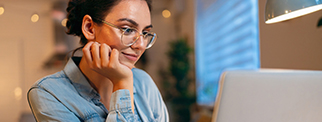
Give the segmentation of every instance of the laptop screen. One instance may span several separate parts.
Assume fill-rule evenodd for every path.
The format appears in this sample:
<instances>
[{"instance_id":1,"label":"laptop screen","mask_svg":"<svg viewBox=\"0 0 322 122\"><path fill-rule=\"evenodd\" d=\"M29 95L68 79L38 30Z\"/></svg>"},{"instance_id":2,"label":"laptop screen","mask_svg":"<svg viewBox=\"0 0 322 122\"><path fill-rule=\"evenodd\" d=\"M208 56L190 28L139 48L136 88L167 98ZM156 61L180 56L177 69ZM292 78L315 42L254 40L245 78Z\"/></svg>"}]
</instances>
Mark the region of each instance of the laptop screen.
<instances>
[{"instance_id":1,"label":"laptop screen","mask_svg":"<svg viewBox=\"0 0 322 122\"><path fill-rule=\"evenodd\" d=\"M215 122L322 122L322 71L311 71L289 70L262 70L252 71L228 71L222 74L220 85L220 89L216 104L215 105L212 121Z\"/></svg>"}]
</instances>

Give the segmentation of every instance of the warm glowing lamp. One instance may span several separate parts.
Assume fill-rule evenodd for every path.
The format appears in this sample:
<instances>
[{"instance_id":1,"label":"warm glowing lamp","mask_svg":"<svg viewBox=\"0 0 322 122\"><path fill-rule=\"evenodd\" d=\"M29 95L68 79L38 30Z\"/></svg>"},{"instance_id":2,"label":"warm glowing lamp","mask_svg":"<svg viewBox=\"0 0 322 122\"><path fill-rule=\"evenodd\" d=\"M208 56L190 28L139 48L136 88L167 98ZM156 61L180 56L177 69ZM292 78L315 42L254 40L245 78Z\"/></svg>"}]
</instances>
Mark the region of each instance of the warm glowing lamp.
<instances>
[{"instance_id":1,"label":"warm glowing lamp","mask_svg":"<svg viewBox=\"0 0 322 122\"><path fill-rule=\"evenodd\" d=\"M266 4L265 17L265 23L268 24L279 22L291 19L305 15L322 9L322 0L267 0Z\"/></svg>"}]
</instances>

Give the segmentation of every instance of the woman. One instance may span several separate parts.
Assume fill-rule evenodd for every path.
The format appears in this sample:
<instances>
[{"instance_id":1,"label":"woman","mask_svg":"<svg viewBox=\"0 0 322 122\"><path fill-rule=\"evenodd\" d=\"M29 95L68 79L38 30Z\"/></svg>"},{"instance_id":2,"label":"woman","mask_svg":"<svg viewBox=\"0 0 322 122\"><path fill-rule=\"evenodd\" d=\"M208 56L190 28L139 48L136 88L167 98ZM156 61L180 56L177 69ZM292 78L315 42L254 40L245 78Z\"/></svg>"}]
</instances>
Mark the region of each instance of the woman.
<instances>
[{"instance_id":1,"label":"woman","mask_svg":"<svg viewBox=\"0 0 322 122\"><path fill-rule=\"evenodd\" d=\"M32 86L28 93L28 100L32 111L35 117L38 121L123 121L168 121L168 113L159 91L150 76L145 72L139 69L134 68L134 65L146 49L150 48L156 40L156 34L150 31L152 27L150 14L151 8L151 0L70 0L67 8L68 16L67 29L68 27L68 34L79 36L83 45L83 57L72 57L68 62L63 70L54 74L41 79Z\"/></svg>"}]
</instances>

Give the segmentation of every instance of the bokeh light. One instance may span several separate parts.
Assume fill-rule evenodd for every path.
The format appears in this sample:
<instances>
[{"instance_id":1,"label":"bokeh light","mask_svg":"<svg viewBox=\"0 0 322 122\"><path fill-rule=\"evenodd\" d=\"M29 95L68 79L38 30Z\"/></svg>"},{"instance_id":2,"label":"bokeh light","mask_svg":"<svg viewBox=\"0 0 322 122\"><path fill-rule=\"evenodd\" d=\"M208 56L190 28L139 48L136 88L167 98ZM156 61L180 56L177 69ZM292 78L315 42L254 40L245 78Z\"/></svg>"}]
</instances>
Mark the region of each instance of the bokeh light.
<instances>
[{"instance_id":1,"label":"bokeh light","mask_svg":"<svg viewBox=\"0 0 322 122\"><path fill-rule=\"evenodd\" d=\"M66 27L67 19L68 18L66 18L62 20L61 23L62 26Z\"/></svg>"},{"instance_id":2,"label":"bokeh light","mask_svg":"<svg viewBox=\"0 0 322 122\"><path fill-rule=\"evenodd\" d=\"M166 9L167 10L163 10L162 13L163 17L165 18L169 18L171 16L171 12L170 11Z\"/></svg>"},{"instance_id":3,"label":"bokeh light","mask_svg":"<svg viewBox=\"0 0 322 122\"><path fill-rule=\"evenodd\" d=\"M20 87L16 87L14 91L15 96L16 100L21 100L22 93L22 89Z\"/></svg>"},{"instance_id":4,"label":"bokeh light","mask_svg":"<svg viewBox=\"0 0 322 122\"><path fill-rule=\"evenodd\" d=\"M37 14L33 14L31 18L31 21L34 22L38 22L39 20L39 15Z\"/></svg>"},{"instance_id":5,"label":"bokeh light","mask_svg":"<svg viewBox=\"0 0 322 122\"><path fill-rule=\"evenodd\" d=\"M0 15L4 14L4 7L0 7Z\"/></svg>"}]
</instances>

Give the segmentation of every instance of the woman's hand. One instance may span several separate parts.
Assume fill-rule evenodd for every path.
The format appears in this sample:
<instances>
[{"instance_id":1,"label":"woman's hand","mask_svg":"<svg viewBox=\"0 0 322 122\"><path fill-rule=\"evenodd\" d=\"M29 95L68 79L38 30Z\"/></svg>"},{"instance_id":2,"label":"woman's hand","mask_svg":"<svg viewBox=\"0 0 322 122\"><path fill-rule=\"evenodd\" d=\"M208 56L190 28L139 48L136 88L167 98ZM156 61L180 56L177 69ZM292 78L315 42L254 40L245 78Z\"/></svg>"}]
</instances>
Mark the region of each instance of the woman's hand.
<instances>
[{"instance_id":1,"label":"woman's hand","mask_svg":"<svg viewBox=\"0 0 322 122\"><path fill-rule=\"evenodd\" d=\"M111 80L114 86L113 91L120 89L125 89L134 87L133 86L133 76L132 72L130 68L120 63L119 58L119 51L116 49L112 49L106 44L105 43L101 44L100 43L91 41L86 44L83 49L83 55L86 60L87 63L91 69L100 74L106 77Z\"/></svg>"},{"instance_id":2,"label":"woman's hand","mask_svg":"<svg viewBox=\"0 0 322 122\"><path fill-rule=\"evenodd\" d=\"M121 89L128 89L130 93L131 97L131 105L132 111L134 114L134 107L133 86L133 75L130 67L128 67L120 62L119 59L119 51L116 49L111 49L111 47L104 43L100 44L96 42L91 41L86 44L83 49L83 57L87 63L90 69L91 69L105 77L109 79L113 84L113 92L118 90Z\"/></svg>"}]
</instances>

